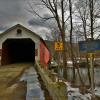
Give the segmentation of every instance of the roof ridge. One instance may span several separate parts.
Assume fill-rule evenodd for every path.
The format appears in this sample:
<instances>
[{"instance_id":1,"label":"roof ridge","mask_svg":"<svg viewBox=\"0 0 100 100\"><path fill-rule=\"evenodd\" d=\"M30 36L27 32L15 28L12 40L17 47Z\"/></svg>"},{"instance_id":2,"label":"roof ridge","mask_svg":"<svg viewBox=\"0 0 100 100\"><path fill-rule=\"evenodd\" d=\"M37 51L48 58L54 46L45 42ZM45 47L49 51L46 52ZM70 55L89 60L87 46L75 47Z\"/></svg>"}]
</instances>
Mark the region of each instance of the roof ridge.
<instances>
[{"instance_id":1,"label":"roof ridge","mask_svg":"<svg viewBox=\"0 0 100 100\"><path fill-rule=\"evenodd\" d=\"M9 28L0 34L0 36L1 36L12 30L18 26L19 27L21 27L28 31L32 33L34 33L34 35L35 35L39 38L43 40L42 37L41 37L37 34L31 30L27 28L21 24L17 24Z\"/></svg>"}]
</instances>

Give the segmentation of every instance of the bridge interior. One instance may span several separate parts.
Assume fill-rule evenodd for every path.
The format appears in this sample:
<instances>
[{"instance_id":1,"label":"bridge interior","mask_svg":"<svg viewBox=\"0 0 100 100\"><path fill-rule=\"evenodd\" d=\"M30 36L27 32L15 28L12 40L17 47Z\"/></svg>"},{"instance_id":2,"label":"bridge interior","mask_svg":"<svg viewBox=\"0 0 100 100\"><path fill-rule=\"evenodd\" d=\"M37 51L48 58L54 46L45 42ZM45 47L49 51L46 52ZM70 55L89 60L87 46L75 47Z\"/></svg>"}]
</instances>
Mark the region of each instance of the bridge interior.
<instances>
[{"instance_id":1,"label":"bridge interior","mask_svg":"<svg viewBox=\"0 0 100 100\"><path fill-rule=\"evenodd\" d=\"M7 39L2 45L2 51L1 64L3 65L15 63L28 62L34 62L35 60L35 44L31 39L27 38L23 39Z\"/></svg>"}]
</instances>

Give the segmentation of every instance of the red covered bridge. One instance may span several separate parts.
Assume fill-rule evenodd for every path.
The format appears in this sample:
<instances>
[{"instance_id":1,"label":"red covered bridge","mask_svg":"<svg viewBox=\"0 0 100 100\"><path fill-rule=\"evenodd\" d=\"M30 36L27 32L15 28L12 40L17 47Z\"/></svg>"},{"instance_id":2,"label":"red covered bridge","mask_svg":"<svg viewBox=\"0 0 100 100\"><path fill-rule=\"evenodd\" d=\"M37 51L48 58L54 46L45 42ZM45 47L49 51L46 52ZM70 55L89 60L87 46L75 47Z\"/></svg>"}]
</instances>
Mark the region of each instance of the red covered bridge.
<instances>
[{"instance_id":1,"label":"red covered bridge","mask_svg":"<svg viewBox=\"0 0 100 100\"><path fill-rule=\"evenodd\" d=\"M40 63L47 66L48 65L49 57L50 59L50 54L48 49L45 43L42 38L35 33L30 30L19 24L16 25L7 30L1 34L0 35L0 51L1 61L1 65L11 64L14 63L27 62L31 62L40 61Z\"/></svg>"}]
</instances>

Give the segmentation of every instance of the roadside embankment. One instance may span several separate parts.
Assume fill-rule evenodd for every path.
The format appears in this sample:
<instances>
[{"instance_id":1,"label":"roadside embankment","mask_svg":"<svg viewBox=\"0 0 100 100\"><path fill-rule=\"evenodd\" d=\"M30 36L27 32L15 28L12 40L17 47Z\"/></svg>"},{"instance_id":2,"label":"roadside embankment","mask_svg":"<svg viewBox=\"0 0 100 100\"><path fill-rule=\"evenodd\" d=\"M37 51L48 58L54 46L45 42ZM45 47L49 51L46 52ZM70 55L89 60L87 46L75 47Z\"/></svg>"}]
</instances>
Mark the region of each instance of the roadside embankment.
<instances>
[{"instance_id":1,"label":"roadside embankment","mask_svg":"<svg viewBox=\"0 0 100 100\"><path fill-rule=\"evenodd\" d=\"M37 66L38 73L39 73L45 85L51 96L53 100L67 100L67 91L65 83L61 82L54 82L50 77L46 70L45 70L40 66L38 62L36 62Z\"/></svg>"}]
</instances>

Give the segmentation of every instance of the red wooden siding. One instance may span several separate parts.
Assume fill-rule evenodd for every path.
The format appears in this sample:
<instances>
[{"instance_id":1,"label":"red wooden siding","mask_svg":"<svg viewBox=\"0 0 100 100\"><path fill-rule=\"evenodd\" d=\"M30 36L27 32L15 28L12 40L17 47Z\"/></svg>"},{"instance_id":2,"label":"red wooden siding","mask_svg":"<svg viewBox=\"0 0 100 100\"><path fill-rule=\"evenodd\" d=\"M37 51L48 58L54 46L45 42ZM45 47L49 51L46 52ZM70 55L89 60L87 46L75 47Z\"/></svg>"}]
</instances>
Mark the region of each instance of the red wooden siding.
<instances>
[{"instance_id":1,"label":"red wooden siding","mask_svg":"<svg viewBox=\"0 0 100 100\"><path fill-rule=\"evenodd\" d=\"M46 46L44 42L42 41L41 40L40 47L40 63L46 67L47 68L49 60L50 60L50 55L49 51Z\"/></svg>"},{"instance_id":2,"label":"red wooden siding","mask_svg":"<svg viewBox=\"0 0 100 100\"><path fill-rule=\"evenodd\" d=\"M38 49L35 49L35 56L38 56Z\"/></svg>"},{"instance_id":3,"label":"red wooden siding","mask_svg":"<svg viewBox=\"0 0 100 100\"><path fill-rule=\"evenodd\" d=\"M2 49L0 49L0 57L2 54Z\"/></svg>"}]
</instances>

